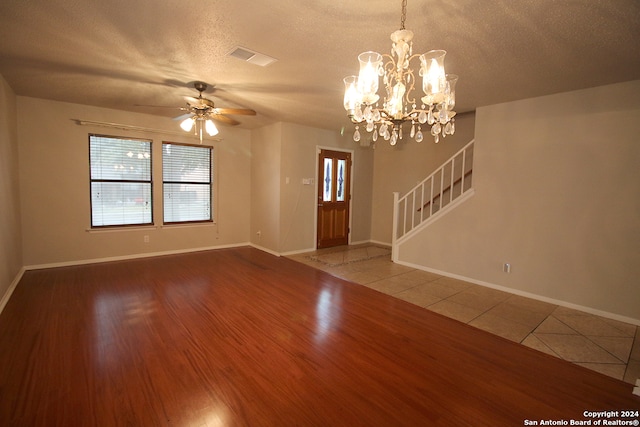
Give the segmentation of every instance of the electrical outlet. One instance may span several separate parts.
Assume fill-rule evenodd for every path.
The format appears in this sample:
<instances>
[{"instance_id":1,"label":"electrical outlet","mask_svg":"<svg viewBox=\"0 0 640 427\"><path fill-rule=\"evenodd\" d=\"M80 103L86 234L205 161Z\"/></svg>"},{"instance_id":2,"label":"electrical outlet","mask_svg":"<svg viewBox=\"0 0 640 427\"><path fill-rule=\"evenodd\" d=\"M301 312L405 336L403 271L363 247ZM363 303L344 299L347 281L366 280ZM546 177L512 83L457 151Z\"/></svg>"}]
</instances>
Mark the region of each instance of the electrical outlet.
<instances>
[{"instance_id":1,"label":"electrical outlet","mask_svg":"<svg viewBox=\"0 0 640 427\"><path fill-rule=\"evenodd\" d=\"M510 273L511 271L511 264L507 263L504 263L503 266L503 272L506 273Z\"/></svg>"},{"instance_id":2,"label":"electrical outlet","mask_svg":"<svg viewBox=\"0 0 640 427\"><path fill-rule=\"evenodd\" d=\"M149 243L150 240L149 235L144 235L143 239L144 243Z\"/></svg>"}]
</instances>

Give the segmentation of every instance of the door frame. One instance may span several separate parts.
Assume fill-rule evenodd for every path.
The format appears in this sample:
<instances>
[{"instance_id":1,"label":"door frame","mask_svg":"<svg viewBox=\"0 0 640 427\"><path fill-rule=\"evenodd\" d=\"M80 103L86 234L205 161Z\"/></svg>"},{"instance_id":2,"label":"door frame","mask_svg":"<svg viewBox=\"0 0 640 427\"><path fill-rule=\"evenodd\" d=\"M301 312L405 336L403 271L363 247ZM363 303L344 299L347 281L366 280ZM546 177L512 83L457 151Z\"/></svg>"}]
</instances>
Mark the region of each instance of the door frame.
<instances>
[{"instance_id":1,"label":"door frame","mask_svg":"<svg viewBox=\"0 0 640 427\"><path fill-rule=\"evenodd\" d=\"M351 245L352 237L353 207L354 166L355 164L355 151L351 149L347 149L336 147L320 145L316 145L315 154L315 168L314 181L315 187L314 208L314 219L313 223L314 231L314 250L317 250L318 240L318 231L317 233L318 225L318 198L320 195L318 191L318 186L316 181L319 175L319 157L322 150L326 150L349 153L351 157L351 163L349 172L350 176L349 190L351 196L348 202L349 204L349 223L348 244Z\"/></svg>"}]
</instances>

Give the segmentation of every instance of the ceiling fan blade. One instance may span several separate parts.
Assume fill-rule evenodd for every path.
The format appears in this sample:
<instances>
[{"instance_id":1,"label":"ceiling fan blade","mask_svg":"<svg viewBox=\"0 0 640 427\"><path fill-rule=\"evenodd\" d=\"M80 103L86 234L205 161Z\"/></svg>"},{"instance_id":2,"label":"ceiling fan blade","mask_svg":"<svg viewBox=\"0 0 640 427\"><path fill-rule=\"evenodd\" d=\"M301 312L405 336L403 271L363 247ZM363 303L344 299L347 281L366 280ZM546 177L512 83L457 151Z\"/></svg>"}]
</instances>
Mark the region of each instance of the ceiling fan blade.
<instances>
[{"instance_id":1,"label":"ceiling fan blade","mask_svg":"<svg viewBox=\"0 0 640 427\"><path fill-rule=\"evenodd\" d=\"M214 120L231 125L237 125L241 123L231 118L218 114L211 114L209 117Z\"/></svg>"},{"instance_id":2,"label":"ceiling fan blade","mask_svg":"<svg viewBox=\"0 0 640 427\"><path fill-rule=\"evenodd\" d=\"M210 99L203 98L197 97L199 98L189 96L185 96L184 99L186 100L189 105L199 107L213 107L214 105L213 101L209 100Z\"/></svg>"},{"instance_id":3,"label":"ceiling fan blade","mask_svg":"<svg viewBox=\"0 0 640 427\"><path fill-rule=\"evenodd\" d=\"M166 106L157 105L139 104L134 104L135 107L157 108L170 109L171 109L183 111L188 111L188 109L184 107Z\"/></svg>"},{"instance_id":4,"label":"ceiling fan blade","mask_svg":"<svg viewBox=\"0 0 640 427\"><path fill-rule=\"evenodd\" d=\"M186 119L190 117L192 117L196 114L191 113L187 113L176 117L171 120L180 121L181 121Z\"/></svg>"},{"instance_id":5,"label":"ceiling fan blade","mask_svg":"<svg viewBox=\"0 0 640 427\"><path fill-rule=\"evenodd\" d=\"M217 114L243 115L256 115L255 111L251 109L235 108L215 108L214 111Z\"/></svg>"}]
</instances>

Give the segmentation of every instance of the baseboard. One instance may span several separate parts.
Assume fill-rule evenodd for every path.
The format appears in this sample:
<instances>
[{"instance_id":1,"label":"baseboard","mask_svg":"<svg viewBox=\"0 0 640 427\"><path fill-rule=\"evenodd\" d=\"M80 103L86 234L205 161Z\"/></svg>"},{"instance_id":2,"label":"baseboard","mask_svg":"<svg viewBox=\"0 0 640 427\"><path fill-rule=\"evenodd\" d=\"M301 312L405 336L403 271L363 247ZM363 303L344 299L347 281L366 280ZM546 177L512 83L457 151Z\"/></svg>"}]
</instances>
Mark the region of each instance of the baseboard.
<instances>
[{"instance_id":1,"label":"baseboard","mask_svg":"<svg viewBox=\"0 0 640 427\"><path fill-rule=\"evenodd\" d=\"M285 254L282 254L267 248L253 243L249 243L249 247L250 246L254 248L268 253L275 256L279 257Z\"/></svg>"},{"instance_id":2,"label":"baseboard","mask_svg":"<svg viewBox=\"0 0 640 427\"><path fill-rule=\"evenodd\" d=\"M392 247L392 244L388 242L384 242L375 240L369 240L368 243L374 244L390 248Z\"/></svg>"},{"instance_id":3,"label":"baseboard","mask_svg":"<svg viewBox=\"0 0 640 427\"><path fill-rule=\"evenodd\" d=\"M430 268L412 263L400 261L394 261L395 263L420 270L460 280L501 291L512 294L544 302L584 312L613 320L640 326L640 319L636 319L588 307L527 292L479 280L448 272Z\"/></svg>"},{"instance_id":4,"label":"baseboard","mask_svg":"<svg viewBox=\"0 0 640 427\"><path fill-rule=\"evenodd\" d=\"M170 255L173 255L219 249L232 248L247 246L251 246L252 245L248 242L232 244L212 246L208 247L191 248L178 250L144 253L133 254L121 256L110 257L90 259L56 263L33 265L25 266L24 270L36 270L40 269L73 266L100 263L118 261L140 259L147 258Z\"/></svg>"},{"instance_id":5,"label":"baseboard","mask_svg":"<svg viewBox=\"0 0 640 427\"><path fill-rule=\"evenodd\" d=\"M252 246L258 249L280 256L289 256L316 251L318 249L314 247L298 250L285 252L279 254L257 245L252 244ZM373 244L384 247L391 248L391 244L387 243L369 240L361 240L363 241L350 242L348 246L355 246L369 244ZM325 249L330 249L329 247Z\"/></svg>"},{"instance_id":6,"label":"baseboard","mask_svg":"<svg viewBox=\"0 0 640 427\"><path fill-rule=\"evenodd\" d=\"M8 302L15 289L17 285L21 279L25 271L26 271L24 267L20 269L20 270L14 279L5 293L0 300L0 315Z\"/></svg>"},{"instance_id":7,"label":"baseboard","mask_svg":"<svg viewBox=\"0 0 640 427\"><path fill-rule=\"evenodd\" d=\"M349 246L350 246L362 245L367 244L372 242L369 240L362 240L360 241L351 241L349 242Z\"/></svg>"},{"instance_id":8,"label":"baseboard","mask_svg":"<svg viewBox=\"0 0 640 427\"><path fill-rule=\"evenodd\" d=\"M299 250L284 252L279 255L284 256L290 256L299 254L304 253L312 252L318 249L311 247L313 248L308 248Z\"/></svg>"},{"instance_id":9,"label":"baseboard","mask_svg":"<svg viewBox=\"0 0 640 427\"><path fill-rule=\"evenodd\" d=\"M311 248L281 253L251 242L242 242L233 244L175 250L145 253L132 254L121 256L99 258L53 263L30 265L23 267L24 271L73 266L99 263L139 259L155 257L205 251L210 250L250 246L278 257L285 256L314 251L316 248ZM391 247L388 243L371 241L364 241L352 244L372 243L387 247Z\"/></svg>"}]
</instances>

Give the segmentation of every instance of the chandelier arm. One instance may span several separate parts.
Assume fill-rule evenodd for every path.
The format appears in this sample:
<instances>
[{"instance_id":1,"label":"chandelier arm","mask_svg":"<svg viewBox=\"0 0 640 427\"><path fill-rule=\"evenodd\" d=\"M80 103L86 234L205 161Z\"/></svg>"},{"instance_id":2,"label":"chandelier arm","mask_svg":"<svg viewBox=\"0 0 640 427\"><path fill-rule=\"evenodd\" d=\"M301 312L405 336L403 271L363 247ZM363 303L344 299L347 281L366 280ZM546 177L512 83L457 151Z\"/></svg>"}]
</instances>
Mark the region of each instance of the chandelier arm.
<instances>
[{"instance_id":1,"label":"chandelier arm","mask_svg":"<svg viewBox=\"0 0 640 427\"><path fill-rule=\"evenodd\" d=\"M388 59L388 61L383 63L383 70L385 71L385 75L390 71L396 68L396 62L392 56L388 54L382 54L381 56Z\"/></svg>"},{"instance_id":2,"label":"chandelier arm","mask_svg":"<svg viewBox=\"0 0 640 427\"><path fill-rule=\"evenodd\" d=\"M415 77L413 69L410 68L405 74L406 75L410 75L411 77L410 79L406 79L407 81L407 87L405 95L405 99L407 103L412 105L415 104L415 98L409 98L415 87Z\"/></svg>"},{"instance_id":3,"label":"chandelier arm","mask_svg":"<svg viewBox=\"0 0 640 427\"><path fill-rule=\"evenodd\" d=\"M383 123L391 124L393 117L390 116L386 110L380 110L381 115L381 119L380 122Z\"/></svg>"}]
</instances>

